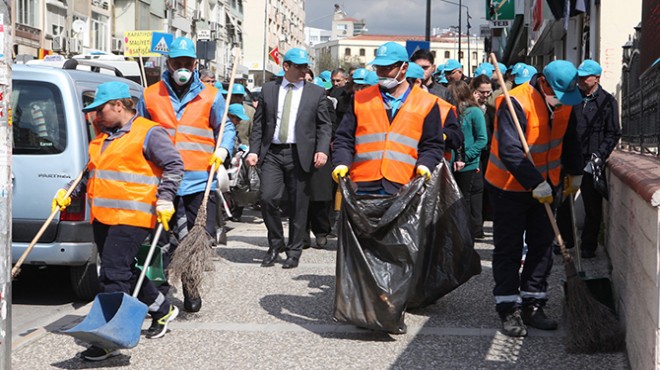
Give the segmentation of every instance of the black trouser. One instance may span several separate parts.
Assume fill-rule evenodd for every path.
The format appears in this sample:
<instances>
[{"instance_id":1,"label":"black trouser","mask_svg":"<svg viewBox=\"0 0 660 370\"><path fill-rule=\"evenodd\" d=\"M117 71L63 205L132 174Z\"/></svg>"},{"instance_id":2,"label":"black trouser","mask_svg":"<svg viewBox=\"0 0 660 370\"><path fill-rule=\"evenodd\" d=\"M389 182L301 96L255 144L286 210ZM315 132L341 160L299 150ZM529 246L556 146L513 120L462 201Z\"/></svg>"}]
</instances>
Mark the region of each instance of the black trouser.
<instances>
[{"instance_id":1,"label":"black trouser","mask_svg":"<svg viewBox=\"0 0 660 370\"><path fill-rule=\"evenodd\" d=\"M272 145L264 158L261 168L261 209L263 218L268 231L269 250L286 251L288 257L297 257L301 255L310 196L309 181L310 174L303 171L298 159L295 146ZM285 243L279 204L285 190L288 195L289 233L288 242Z\"/></svg>"},{"instance_id":2,"label":"black trouser","mask_svg":"<svg viewBox=\"0 0 660 370\"><path fill-rule=\"evenodd\" d=\"M540 203L531 196L531 192L511 192L487 186L493 207L493 235L495 248L493 254L493 271L495 286L493 290L496 300L498 313L506 313L522 304L533 304L541 306L546 303L547 280L552 267L552 243L554 236L544 205ZM522 273L519 273L523 246L523 236L528 249Z\"/></svg>"},{"instance_id":3,"label":"black trouser","mask_svg":"<svg viewBox=\"0 0 660 370\"><path fill-rule=\"evenodd\" d=\"M330 233L332 226L334 212L333 208L334 204L332 200L327 201L309 201L308 217L308 221L306 225L305 237L308 241L310 229L315 236L326 236Z\"/></svg>"},{"instance_id":4,"label":"black trouser","mask_svg":"<svg viewBox=\"0 0 660 370\"><path fill-rule=\"evenodd\" d=\"M593 252L597 249L599 232L602 220L602 204L603 198L593 185L593 175L585 173L583 177L580 189L581 196L584 206L585 216L581 238L581 249L585 251L589 251ZM572 248L575 243L573 235L569 202L565 200L557 211L557 222L567 247Z\"/></svg>"},{"instance_id":5,"label":"black trouser","mask_svg":"<svg viewBox=\"0 0 660 370\"><path fill-rule=\"evenodd\" d=\"M139 249L151 231L151 229L125 225L107 225L95 220L93 224L94 239L101 259L100 278L100 289L102 293L121 292L132 295L137 283L141 270L135 266L136 258ZM146 275L137 297L140 301L147 305L149 311L153 317L161 317L169 312L170 303L164 295L159 292Z\"/></svg>"},{"instance_id":6,"label":"black trouser","mask_svg":"<svg viewBox=\"0 0 660 370\"><path fill-rule=\"evenodd\" d=\"M454 177L460 190L463 195L464 202L470 215L470 229L472 236L483 234L483 230L482 209L483 205L482 201L483 193L483 176L475 170L469 170L471 171L455 172Z\"/></svg>"}]
</instances>

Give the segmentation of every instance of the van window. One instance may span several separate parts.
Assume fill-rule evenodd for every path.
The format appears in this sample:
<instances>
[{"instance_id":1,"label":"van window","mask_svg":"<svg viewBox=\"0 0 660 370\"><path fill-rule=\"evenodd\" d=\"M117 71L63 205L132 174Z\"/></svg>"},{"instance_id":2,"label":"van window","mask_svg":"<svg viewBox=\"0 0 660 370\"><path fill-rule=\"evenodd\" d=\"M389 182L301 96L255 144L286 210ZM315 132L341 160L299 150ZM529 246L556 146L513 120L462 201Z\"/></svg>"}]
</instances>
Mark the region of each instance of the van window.
<instances>
[{"instance_id":1,"label":"van window","mask_svg":"<svg viewBox=\"0 0 660 370\"><path fill-rule=\"evenodd\" d=\"M57 86L53 84L39 81L28 81L14 80L12 94L13 142L13 154L54 154L61 153L66 147L67 141L66 121L61 93Z\"/></svg>"}]
</instances>

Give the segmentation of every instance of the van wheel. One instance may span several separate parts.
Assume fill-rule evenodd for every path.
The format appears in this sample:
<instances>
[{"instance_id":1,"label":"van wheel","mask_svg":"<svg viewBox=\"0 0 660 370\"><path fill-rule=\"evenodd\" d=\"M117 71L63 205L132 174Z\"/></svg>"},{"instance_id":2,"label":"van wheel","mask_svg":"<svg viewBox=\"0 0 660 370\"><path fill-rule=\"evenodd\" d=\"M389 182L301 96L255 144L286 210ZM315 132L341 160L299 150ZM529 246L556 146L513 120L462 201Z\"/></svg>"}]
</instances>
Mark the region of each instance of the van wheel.
<instances>
[{"instance_id":1,"label":"van wheel","mask_svg":"<svg viewBox=\"0 0 660 370\"><path fill-rule=\"evenodd\" d=\"M81 300L86 301L92 301L100 290L99 283L99 275L100 261L96 263L89 262L82 266L74 266L70 267L70 278L75 296Z\"/></svg>"}]
</instances>

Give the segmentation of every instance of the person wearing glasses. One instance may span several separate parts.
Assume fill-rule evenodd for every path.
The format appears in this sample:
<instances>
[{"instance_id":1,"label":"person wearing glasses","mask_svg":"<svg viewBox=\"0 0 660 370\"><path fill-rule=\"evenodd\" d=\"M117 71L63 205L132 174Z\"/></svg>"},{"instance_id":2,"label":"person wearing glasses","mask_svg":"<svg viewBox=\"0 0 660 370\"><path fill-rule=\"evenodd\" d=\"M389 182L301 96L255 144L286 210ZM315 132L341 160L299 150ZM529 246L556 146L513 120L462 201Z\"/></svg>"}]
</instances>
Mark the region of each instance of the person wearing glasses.
<instances>
[{"instance_id":1,"label":"person wearing glasses","mask_svg":"<svg viewBox=\"0 0 660 370\"><path fill-rule=\"evenodd\" d=\"M458 61L454 59L450 59L446 62L444 70L445 76L449 84L453 81L465 81L469 86L471 78L463 74L463 65Z\"/></svg>"},{"instance_id":2,"label":"person wearing glasses","mask_svg":"<svg viewBox=\"0 0 660 370\"><path fill-rule=\"evenodd\" d=\"M471 80L471 88L475 99L484 115L487 138L487 144L481 152L480 171L473 180L473 189L475 193L481 193L482 197L481 200L482 204L481 211L481 223L477 223L474 235L475 239L483 239L485 236L483 226L483 220L492 220L492 208L488 197L488 193L483 191L484 187L483 178L486 171L490 154L490 147L492 139L495 111L494 107L488 104L488 99L493 95L493 87L491 79L485 74L480 74Z\"/></svg>"},{"instance_id":3,"label":"person wearing glasses","mask_svg":"<svg viewBox=\"0 0 660 370\"><path fill-rule=\"evenodd\" d=\"M377 48L375 60L371 62L379 78L378 86L371 86L355 93L352 105L346 113L336 133L333 145L333 177L335 181L348 175L357 186L358 193L367 194L394 194L417 175L430 178L431 172L441 160L444 149L444 143L440 119L440 111L436 97L409 83L406 79L409 61L406 49L400 43L388 42Z\"/></svg>"},{"instance_id":4,"label":"person wearing glasses","mask_svg":"<svg viewBox=\"0 0 660 370\"><path fill-rule=\"evenodd\" d=\"M199 77L201 82L206 84L210 86L214 86L216 82L216 78L214 73L211 71L207 69L200 69L199 72Z\"/></svg>"},{"instance_id":5,"label":"person wearing glasses","mask_svg":"<svg viewBox=\"0 0 660 370\"><path fill-rule=\"evenodd\" d=\"M286 52L283 63L284 75L281 79L264 84L254 118L249 150L246 163L251 166L259 166L261 170L261 211L268 233L268 249L262 261L261 267L269 267L274 265L280 253L285 252L287 256L281 267L288 269L297 267L302 253L310 195L310 178L312 173L326 164L329 153L332 125L329 111L330 105L324 89L304 80L308 70L309 58L307 51L300 48L293 48ZM288 194L289 226L288 240L285 240L279 206L284 191Z\"/></svg>"}]
</instances>

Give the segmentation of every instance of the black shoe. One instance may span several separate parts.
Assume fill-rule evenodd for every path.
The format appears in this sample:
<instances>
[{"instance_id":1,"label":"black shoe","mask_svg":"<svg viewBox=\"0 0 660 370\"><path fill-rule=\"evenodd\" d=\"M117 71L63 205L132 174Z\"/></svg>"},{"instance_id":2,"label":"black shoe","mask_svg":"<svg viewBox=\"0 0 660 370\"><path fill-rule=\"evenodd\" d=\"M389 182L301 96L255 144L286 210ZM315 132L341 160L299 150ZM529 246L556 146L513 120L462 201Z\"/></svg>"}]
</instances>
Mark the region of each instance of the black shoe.
<instances>
[{"instance_id":1,"label":"black shoe","mask_svg":"<svg viewBox=\"0 0 660 370\"><path fill-rule=\"evenodd\" d=\"M85 360L90 361L101 361L106 359L120 354L119 350L108 350L95 346L91 346L86 350L80 353L80 357Z\"/></svg>"},{"instance_id":2,"label":"black shoe","mask_svg":"<svg viewBox=\"0 0 660 370\"><path fill-rule=\"evenodd\" d=\"M232 221L233 222L241 222L241 217L237 216L233 216L228 219Z\"/></svg>"},{"instance_id":3,"label":"black shoe","mask_svg":"<svg viewBox=\"0 0 660 370\"><path fill-rule=\"evenodd\" d=\"M261 266L262 267L269 267L274 266L279 254L276 250L271 248L267 252L262 261Z\"/></svg>"},{"instance_id":4,"label":"black shoe","mask_svg":"<svg viewBox=\"0 0 660 370\"><path fill-rule=\"evenodd\" d=\"M201 311L202 301L201 297L194 298L187 296L184 295L184 303L183 301L184 310L191 313L195 313Z\"/></svg>"},{"instance_id":5,"label":"black shoe","mask_svg":"<svg viewBox=\"0 0 660 370\"><path fill-rule=\"evenodd\" d=\"M502 322L502 333L508 336L513 337L523 337L527 336L527 329L521 317L521 311L519 309L507 314L500 314Z\"/></svg>"},{"instance_id":6,"label":"black shoe","mask_svg":"<svg viewBox=\"0 0 660 370\"><path fill-rule=\"evenodd\" d=\"M475 234L474 239L481 240L482 240L486 238L485 234L482 232L480 233Z\"/></svg>"},{"instance_id":7,"label":"black shoe","mask_svg":"<svg viewBox=\"0 0 660 370\"><path fill-rule=\"evenodd\" d=\"M309 249L311 246L311 240L309 236L307 236L303 239L302 248L305 249Z\"/></svg>"},{"instance_id":8,"label":"black shoe","mask_svg":"<svg viewBox=\"0 0 660 370\"><path fill-rule=\"evenodd\" d=\"M558 322L550 318L545 314L543 308L532 305L523 307L521 316L524 324L538 329L545 330L556 330L558 326Z\"/></svg>"},{"instance_id":9,"label":"black shoe","mask_svg":"<svg viewBox=\"0 0 660 370\"><path fill-rule=\"evenodd\" d=\"M325 248L327 244L327 236L325 235L319 235L317 236L316 237L316 244L314 247L314 248L319 249L325 249Z\"/></svg>"},{"instance_id":10,"label":"black shoe","mask_svg":"<svg viewBox=\"0 0 660 370\"><path fill-rule=\"evenodd\" d=\"M299 263L299 257L288 257L283 264L282 268L286 269L290 269L298 267Z\"/></svg>"},{"instance_id":11,"label":"black shoe","mask_svg":"<svg viewBox=\"0 0 660 370\"><path fill-rule=\"evenodd\" d=\"M178 316L179 311L177 307L173 305L170 305L169 312L165 315L159 318L155 317L153 318L151 326L147 330L146 334L146 338L151 339L155 339L163 337L167 331L167 325Z\"/></svg>"},{"instance_id":12,"label":"black shoe","mask_svg":"<svg viewBox=\"0 0 660 370\"><path fill-rule=\"evenodd\" d=\"M596 257L596 253L595 250L586 250L582 249L581 252L581 258L588 259L594 258Z\"/></svg>"}]
</instances>

